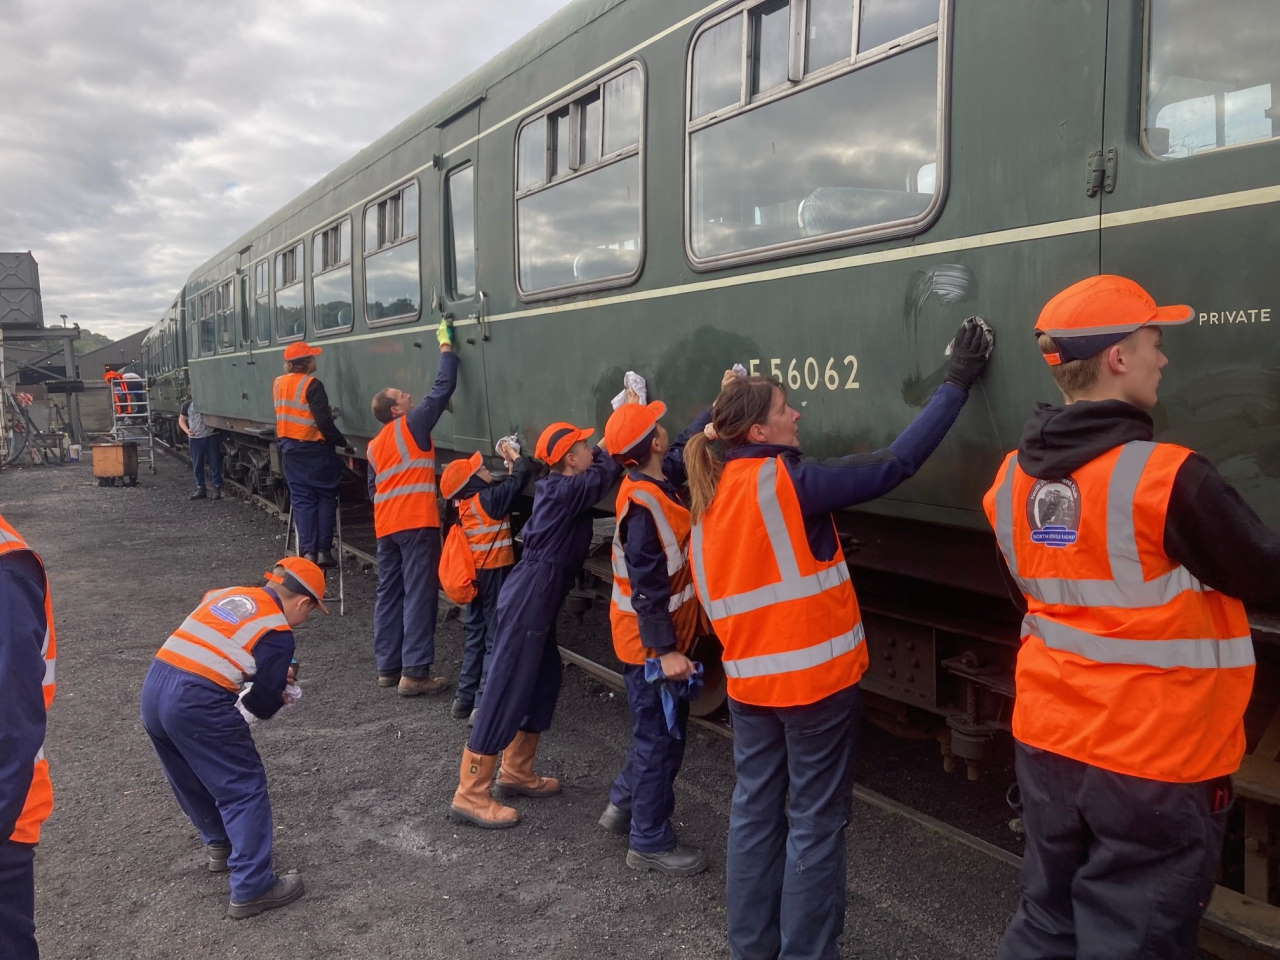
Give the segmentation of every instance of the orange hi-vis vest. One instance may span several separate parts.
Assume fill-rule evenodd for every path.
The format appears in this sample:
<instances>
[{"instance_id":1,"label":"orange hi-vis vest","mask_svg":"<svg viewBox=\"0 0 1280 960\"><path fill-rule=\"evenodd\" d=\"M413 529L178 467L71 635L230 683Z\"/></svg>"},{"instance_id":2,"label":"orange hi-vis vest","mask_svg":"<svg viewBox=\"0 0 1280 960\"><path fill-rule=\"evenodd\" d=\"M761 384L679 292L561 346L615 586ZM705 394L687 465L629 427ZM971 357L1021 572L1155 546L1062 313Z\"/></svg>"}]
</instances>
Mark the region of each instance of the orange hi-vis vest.
<instances>
[{"instance_id":1,"label":"orange hi-vis vest","mask_svg":"<svg viewBox=\"0 0 1280 960\"><path fill-rule=\"evenodd\" d=\"M478 492L471 497L456 501L461 528L473 555L476 569L496 569L513 565L515 561L512 532L508 518L496 520L490 517L481 504Z\"/></svg>"},{"instance_id":2,"label":"orange hi-vis vest","mask_svg":"<svg viewBox=\"0 0 1280 960\"><path fill-rule=\"evenodd\" d=\"M273 395L277 437L310 442L322 442L324 438L315 421L306 398L307 390L315 378L309 374L289 373L274 378Z\"/></svg>"},{"instance_id":3,"label":"orange hi-vis vest","mask_svg":"<svg viewBox=\"0 0 1280 960\"><path fill-rule=\"evenodd\" d=\"M1192 451L1172 444L1135 441L1113 448L1061 480L1038 480L1020 469L1016 452L1008 454L983 504L1002 553L1028 604L1017 663L1013 733L1021 742L1118 773L1167 782L1200 782L1237 771L1245 746L1243 719L1254 677L1254 649L1243 603L1203 584L1163 550L1166 515L1176 473Z\"/></svg>"},{"instance_id":4,"label":"orange hi-vis vest","mask_svg":"<svg viewBox=\"0 0 1280 960\"><path fill-rule=\"evenodd\" d=\"M291 629L275 599L265 589L252 587L230 587L207 592L200 603L168 638L157 653L155 658L178 668L205 678L235 694L257 672L252 650L267 632Z\"/></svg>"},{"instance_id":5,"label":"orange hi-vis vest","mask_svg":"<svg viewBox=\"0 0 1280 960\"><path fill-rule=\"evenodd\" d=\"M127 389L123 376L119 375L108 379L114 408L117 414L126 414L132 412L132 399L130 393Z\"/></svg>"},{"instance_id":6,"label":"orange hi-vis vest","mask_svg":"<svg viewBox=\"0 0 1280 960\"><path fill-rule=\"evenodd\" d=\"M832 560L817 560L811 549L794 484L781 457L731 459L725 466L712 503L692 529L690 545L696 592L723 647L723 661L729 697L744 703L770 708L812 704L859 681L869 664L859 607L839 540Z\"/></svg>"},{"instance_id":7,"label":"orange hi-vis vest","mask_svg":"<svg viewBox=\"0 0 1280 960\"><path fill-rule=\"evenodd\" d=\"M375 491L374 504L375 535L379 538L406 530L440 526L436 479L434 442L425 451L416 443L409 428L406 417L402 415L385 425L367 447L368 461L374 472Z\"/></svg>"},{"instance_id":8,"label":"orange hi-vis vest","mask_svg":"<svg viewBox=\"0 0 1280 960\"><path fill-rule=\"evenodd\" d=\"M34 844L39 842L42 825L52 811L54 802L49 765L42 745L35 755L33 775L24 804L9 840L17 843ZM41 649L44 664L42 682L43 701L46 712L50 709L56 693L56 632L51 594L46 574L44 585L44 610L46 627ZM0 556L17 551L30 551L44 571L43 562L18 533L0 515Z\"/></svg>"},{"instance_id":9,"label":"orange hi-vis vest","mask_svg":"<svg viewBox=\"0 0 1280 960\"><path fill-rule=\"evenodd\" d=\"M679 652L687 652L704 623L695 595L687 554L691 528L689 509L671 499L658 484L625 476L621 482L615 505L617 522L612 547L613 588L610 606L610 618L615 655L624 663L639 665L654 654L642 642L638 616L632 604L632 589L620 533L624 518L631 509L647 509L653 518L665 554L670 587L668 608L673 624Z\"/></svg>"}]
</instances>

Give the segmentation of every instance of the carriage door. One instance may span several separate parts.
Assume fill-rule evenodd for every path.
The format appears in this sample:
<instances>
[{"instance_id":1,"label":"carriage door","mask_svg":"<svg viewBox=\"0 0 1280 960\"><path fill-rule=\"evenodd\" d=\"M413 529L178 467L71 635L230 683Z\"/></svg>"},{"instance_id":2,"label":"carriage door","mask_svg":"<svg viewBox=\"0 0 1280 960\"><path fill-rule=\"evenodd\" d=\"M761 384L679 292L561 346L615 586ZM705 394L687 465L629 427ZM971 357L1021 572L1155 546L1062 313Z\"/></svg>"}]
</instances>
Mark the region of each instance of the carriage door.
<instances>
[{"instance_id":1,"label":"carriage door","mask_svg":"<svg viewBox=\"0 0 1280 960\"><path fill-rule=\"evenodd\" d=\"M488 302L479 268L477 233L477 205L480 104L478 100L440 125L440 152L436 177L438 202L439 278L434 305L436 316L451 315L456 326L455 335L462 360L457 391L453 395L451 422L455 449L464 452L476 451L493 452L487 412L484 368Z\"/></svg>"},{"instance_id":2,"label":"carriage door","mask_svg":"<svg viewBox=\"0 0 1280 960\"><path fill-rule=\"evenodd\" d=\"M1280 353L1280 277L1274 254L1280 247L1280 101L1280 28L1274 0L1146 0L1112 4L1104 146L1115 151L1113 189L1103 195L1102 271L1129 275L1148 288L1159 303L1190 304L1196 312L1190 325L1164 332L1169 363L1161 385L1160 438L1190 446L1209 457L1270 525L1280 523Z\"/></svg>"}]
</instances>

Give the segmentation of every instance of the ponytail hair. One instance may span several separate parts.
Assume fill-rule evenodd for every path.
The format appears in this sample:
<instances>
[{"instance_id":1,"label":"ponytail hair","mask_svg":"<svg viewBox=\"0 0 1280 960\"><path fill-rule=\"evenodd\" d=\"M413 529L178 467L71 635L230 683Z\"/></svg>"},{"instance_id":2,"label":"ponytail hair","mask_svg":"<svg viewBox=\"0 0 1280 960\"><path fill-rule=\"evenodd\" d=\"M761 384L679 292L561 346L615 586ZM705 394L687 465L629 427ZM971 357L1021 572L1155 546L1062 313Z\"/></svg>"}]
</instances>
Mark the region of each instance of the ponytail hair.
<instances>
[{"instance_id":1,"label":"ponytail hair","mask_svg":"<svg viewBox=\"0 0 1280 960\"><path fill-rule=\"evenodd\" d=\"M691 516L696 524L713 501L724 466L724 459L720 448L727 450L746 444L750 426L766 423L773 401L774 389L786 392L780 381L774 378L756 375L736 378L723 388L713 404L711 420L703 432L691 438L685 446L684 457L690 492Z\"/></svg>"}]
</instances>

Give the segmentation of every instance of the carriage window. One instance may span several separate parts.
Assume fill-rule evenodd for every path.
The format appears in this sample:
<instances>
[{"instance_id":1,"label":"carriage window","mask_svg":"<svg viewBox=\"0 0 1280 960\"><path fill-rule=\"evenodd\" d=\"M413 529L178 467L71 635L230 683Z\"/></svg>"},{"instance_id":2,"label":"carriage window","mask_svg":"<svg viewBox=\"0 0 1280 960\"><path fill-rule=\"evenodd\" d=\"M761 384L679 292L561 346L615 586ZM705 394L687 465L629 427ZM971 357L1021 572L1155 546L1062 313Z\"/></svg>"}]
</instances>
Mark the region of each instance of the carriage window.
<instances>
[{"instance_id":1,"label":"carriage window","mask_svg":"<svg viewBox=\"0 0 1280 960\"><path fill-rule=\"evenodd\" d=\"M421 304L418 244L418 186L414 181L397 188L393 193L367 206L365 217L365 301L366 320L370 323L408 319L418 313Z\"/></svg>"},{"instance_id":2,"label":"carriage window","mask_svg":"<svg viewBox=\"0 0 1280 960\"><path fill-rule=\"evenodd\" d=\"M300 242L284 251L277 253L275 259L275 330L277 340L301 338L305 331L305 286L301 281L304 271L304 244Z\"/></svg>"},{"instance_id":3,"label":"carriage window","mask_svg":"<svg viewBox=\"0 0 1280 960\"><path fill-rule=\"evenodd\" d=\"M693 100L690 117L695 118L702 117L721 109L739 103L741 95L742 59L742 16L737 15L708 29L697 38L693 50L692 80Z\"/></svg>"},{"instance_id":4,"label":"carriage window","mask_svg":"<svg viewBox=\"0 0 1280 960\"><path fill-rule=\"evenodd\" d=\"M468 165L450 173L446 182L450 226L449 247L451 258L451 294L456 299L474 296L476 289L476 271L474 217L474 166Z\"/></svg>"},{"instance_id":5,"label":"carriage window","mask_svg":"<svg viewBox=\"0 0 1280 960\"><path fill-rule=\"evenodd\" d=\"M254 272L254 320L255 338L258 343L266 343L270 342L271 324L269 289L269 282L270 262L265 259L256 264Z\"/></svg>"},{"instance_id":6,"label":"carriage window","mask_svg":"<svg viewBox=\"0 0 1280 960\"><path fill-rule=\"evenodd\" d=\"M1221 0L1210 5L1196 0L1149 0L1147 24L1149 31L1145 113L1147 149L1156 156L1183 158L1216 149L1239 146L1280 137L1280 114L1275 107L1275 92L1280 89L1280 64L1270 44L1271 32L1263 26L1275 20L1275 4L1270 0Z\"/></svg>"},{"instance_id":7,"label":"carriage window","mask_svg":"<svg viewBox=\"0 0 1280 960\"><path fill-rule=\"evenodd\" d=\"M931 25L936 25L939 14L938 0L862 0L858 40L858 52L867 51Z\"/></svg>"},{"instance_id":8,"label":"carriage window","mask_svg":"<svg viewBox=\"0 0 1280 960\"><path fill-rule=\"evenodd\" d=\"M769 89L772 97L762 104L744 103L708 116L725 99L700 100L700 92L716 85L698 75L706 63L713 79L730 72L721 60L699 56L704 45L738 17L710 27L695 39L691 60L687 225L689 254L696 264L712 265L743 258L762 259L812 247L864 241L874 236L908 232L926 221L936 205L941 139L938 97L939 43L939 2L861 0L863 26L909 31L897 50L850 57L854 1L810 0L807 11L813 18L804 33L804 61L811 69L843 63L843 69L796 82L788 79L786 42L792 27L779 30L776 23L801 11L800 5L759 5L750 11L751 51L761 51L750 65L738 58L736 70L751 68L751 99ZM713 42L738 50L726 39ZM933 29L919 31L922 18Z\"/></svg>"},{"instance_id":9,"label":"carriage window","mask_svg":"<svg viewBox=\"0 0 1280 960\"><path fill-rule=\"evenodd\" d=\"M217 319L218 343L221 348L233 348L235 344L233 284L232 280L225 280L219 287L217 293Z\"/></svg>"},{"instance_id":10,"label":"carriage window","mask_svg":"<svg viewBox=\"0 0 1280 960\"><path fill-rule=\"evenodd\" d=\"M571 101L525 123L518 135L520 161L518 169L516 207L519 292L523 295L551 296L586 286L618 285L630 282L638 274L642 257L641 143L643 79L639 66L633 64L575 94ZM551 143L550 163L536 164L536 146ZM580 131L573 139L561 131Z\"/></svg>"},{"instance_id":11,"label":"carriage window","mask_svg":"<svg viewBox=\"0 0 1280 960\"><path fill-rule=\"evenodd\" d=\"M215 326L215 293L212 289L201 295L199 301L199 320L200 352L202 356L214 353L216 349Z\"/></svg>"},{"instance_id":12,"label":"carriage window","mask_svg":"<svg viewBox=\"0 0 1280 960\"><path fill-rule=\"evenodd\" d=\"M351 328L353 319L352 274L350 256L351 220L345 219L313 234L313 258L312 297L315 327L320 332Z\"/></svg>"}]
</instances>

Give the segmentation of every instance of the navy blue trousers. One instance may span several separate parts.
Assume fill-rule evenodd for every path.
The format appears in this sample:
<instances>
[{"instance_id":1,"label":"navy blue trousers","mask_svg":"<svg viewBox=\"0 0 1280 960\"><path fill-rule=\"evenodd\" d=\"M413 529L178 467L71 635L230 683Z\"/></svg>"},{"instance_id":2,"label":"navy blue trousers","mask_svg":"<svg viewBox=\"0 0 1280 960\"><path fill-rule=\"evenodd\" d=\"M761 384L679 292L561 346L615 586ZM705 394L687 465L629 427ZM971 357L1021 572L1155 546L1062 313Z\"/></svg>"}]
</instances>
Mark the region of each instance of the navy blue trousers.
<instances>
[{"instance_id":1,"label":"navy blue trousers","mask_svg":"<svg viewBox=\"0 0 1280 960\"><path fill-rule=\"evenodd\" d=\"M660 685L645 682L643 665L626 664L623 671L628 699L633 719L633 735L626 763L611 787L610 802L631 812L630 848L639 852L658 853L673 849L677 843L677 836L671 822L675 804L674 782L683 761L685 740L674 737L669 732L662 705ZM687 734L688 700L680 700L677 708L681 735Z\"/></svg>"},{"instance_id":2,"label":"navy blue trousers","mask_svg":"<svg viewBox=\"0 0 1280 960\"><path fill-rule=\"evenodd\" d=\"M196 489L203 491L206 487L206 464L208 467L212 483L216 489L223 485L222 456L219 436L215 434L205 438L189 438L189 443Z\"/></svg>"},{"instance_id":3,"label":"navy blue trousers","mask_svg":"<svg viewBox=\"0 0 1280 960\"><path fill-rule=\"evenodd\" d=\"M434 659L434 646L439 590L438 569L441 547L439 527L428 527L403 531L378 538L376 552L379 577L374 610L374 649L377 672L382 675L402 674L409 677L422 678L429 676Z\"/></svg>"},{"instance_id":4,"label":"navy blue trousers","mask_svg":"<svg viewBox=\"0 0 1280 960\"><path fill-rule=\"evenodd\" d=\"M463 660L457 683L456 699L468 707L474 704L483 692L491 658L497 628L497 606L501 589L513 567L505 567L477 570L477 594L475 599L463 609L462 616L465 639Z\"/></svg>"},{"instance_id":5,"label":"navy blue trousers","mask_svg":"<svg viewBox=\"0 0 1280 960\"><path fill-rule=\"evenodd\" d=\"M1196 944L1198 924L1211 896L1232 796L1229 778L1190 784L1166 783L1115 773L1015 741L1015 761L1026 841L1022 873L1022 898L998 949L999 960L1132 960L1151 957L1173 960L1200 956Z\"/></svg>"},{"instance_id":6,"label":"navy blue trousers","mask_svg":"<svg viewBox=\"0 0 1280 960\"><path fill-rule=\"evenodd\" d=\"M845 834L851 807L853 772L860 708L860 692L856 684L808 706L766 709L729 700L733 726L736 781L731 804L726 871L729 944L733 960L836 960L847 900Z\"/></svg>"},{"instance_id":7,"label":"navy blue trousers","mask_svg":"<svg viewBox=\"0 0 1280 960\"><path fill-rule=\"evenodd\" d=\"M336 518L338 491L342 469L342 463L327 443L294 442L282 453L285 476L290 493L294 522L298 530L299 554L313 554L331 550Z\"/></svg>"},{"instance_id":8,"label":"navy blue trousers","mask_svg":"<svg viewBox=\"0 0 1280 960\"><path fill-rule=\"evenodd\" d=\"M231 900L238 902L254 899L269 890L278 879L272 869L272 818L265 771L248 725L234 706L235 697L213 684L160 661L153 661L142 688L141 716L176 798L205 844L230 844L232 851L229 859Z\"/></svg>"},{"instance_id":9,"label":"navy blue trousers","mask_svg":"<svg viewBox=\"0 0 1280 960\"><path fill-rule=\"evenodd\" d=\"M477 754L494 755L506 747L520 730L539 734L550 727L561 684L562 666L555 637L555 621L563 601L573 582L573 572L526 555L515 567L500 591L497 615L497 631L483 697L479 701L477 716L467 746Z\"/></svg>"},{"instance_id":10,"label":"navy blue trousers","mask_svg":"<svg viewBox=\"0 0 1280 960\"><path fill-rule=\"evenodd\" d=\"M39 954L35 934L34 911L34 845L17 843L7 840L0 843L0 956L8 960L37 960Z\"/></svg>"}]
</instances>

